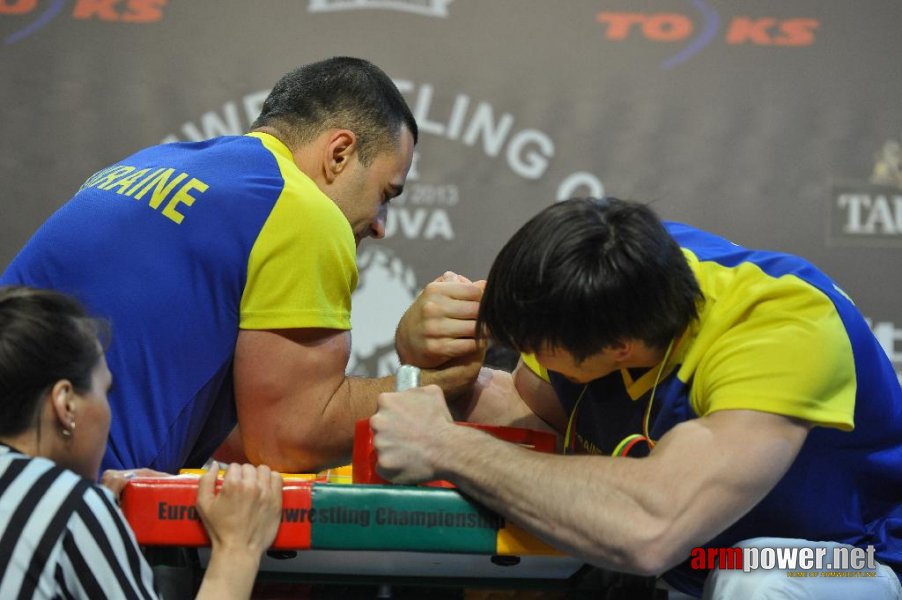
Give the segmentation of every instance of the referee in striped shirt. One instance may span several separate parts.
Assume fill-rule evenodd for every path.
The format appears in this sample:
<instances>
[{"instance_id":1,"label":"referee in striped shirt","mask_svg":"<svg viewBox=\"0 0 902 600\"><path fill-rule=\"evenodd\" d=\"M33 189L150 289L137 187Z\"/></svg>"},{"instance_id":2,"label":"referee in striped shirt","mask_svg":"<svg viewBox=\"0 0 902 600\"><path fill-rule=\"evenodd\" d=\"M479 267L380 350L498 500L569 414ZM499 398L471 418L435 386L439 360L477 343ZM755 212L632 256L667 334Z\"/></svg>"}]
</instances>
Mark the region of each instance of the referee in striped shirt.
<instances>
[{"instance_id":1,"label":"referee in striped shirt","mask_svg":"<svg viewBox=\"0 0 902 600\"><path fill-rule=\"evenodd\" d=\"M80 303L60 293L21 287L0 288L0 598L157 598L152 572L141 553L111 490L95 484L110 424L110 411L106 396L112 381L99 339L103 324L87 316ZM198 494L198 511L210 535L213 553L197 598L249 598L261 555L275 537L281 510L281 477L266 467L233 464L228 467L220 494L214 494L216 467L201 478ZM114 488L120 491L125 479L113 476Z\"/></svg>"}]
</instances>

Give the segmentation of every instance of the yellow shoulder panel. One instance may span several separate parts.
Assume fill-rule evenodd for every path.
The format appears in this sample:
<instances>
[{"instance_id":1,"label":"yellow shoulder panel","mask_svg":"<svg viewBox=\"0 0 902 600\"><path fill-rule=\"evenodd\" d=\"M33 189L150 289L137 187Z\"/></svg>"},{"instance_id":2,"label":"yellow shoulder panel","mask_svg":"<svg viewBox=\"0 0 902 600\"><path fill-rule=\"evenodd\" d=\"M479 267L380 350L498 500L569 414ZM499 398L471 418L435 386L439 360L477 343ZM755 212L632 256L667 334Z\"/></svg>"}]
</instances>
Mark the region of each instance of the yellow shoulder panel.
<instances>
[{"instance_id":1,"label":"yellow shoulder panel","mask_svg":"<svg viewBox=\"0 0 902 600\"><path fill-rule=\"evenodd\" d=\"M266 134L248 134L258 138L277 160L285 185L260 233L249 256L247 281L241 302L240 328L245 329L276 329L317 327L344 330L350 329L351 294L357 285L356 247L351 227L340 209L305 175L297 168L287 148L277 139Z\"/></svg>"}]
</instances>

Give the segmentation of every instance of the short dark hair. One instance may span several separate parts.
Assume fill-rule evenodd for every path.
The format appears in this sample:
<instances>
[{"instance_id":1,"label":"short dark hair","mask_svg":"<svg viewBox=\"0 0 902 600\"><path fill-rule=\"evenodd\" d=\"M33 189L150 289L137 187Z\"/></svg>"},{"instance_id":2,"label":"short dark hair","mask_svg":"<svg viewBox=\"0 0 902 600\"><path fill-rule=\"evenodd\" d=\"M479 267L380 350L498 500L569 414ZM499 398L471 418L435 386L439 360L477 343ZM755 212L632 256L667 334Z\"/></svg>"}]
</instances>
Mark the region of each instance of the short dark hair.
<instances>
[{"instance_id":1,"label":"short dark hair","mask_svg":"<svg viewBox=\"0 0 902 600\"><path fill-rule=\"evenodd\" d=\"M302 66L281 77L264 102L260 115L252 125L254 129L266 126L274 127L289 137L289 143L301 144L311 141L324 131L334 128L346 128L356 133L360 160L366 166L380 153L398 146L402 124L407 125L416 143L418 136L417 124L408 106L397 87L383 71L366 60L348 57L335 57Z\"/></svg>"},{"instance_id":2,"label":"short dark hair","mask_svg":"<svg viewBox=\"0 0 902 600\"><path fill-rule=\"evenodd\" d=\"M494 369L509 372L513 372L518 364L520 357L520 353L513 348L499 343L495 340L489 339L488 342L485 356L483 362L484 366Z\"/></svg>"},{"instance_id":3,"label":"short dark hair","mask_svg":"<svg viewBox=\"0 0 902 600\"><path fill-rule=\"evenodd\" d=\"M549 206L519 229L503 248L492 265L480 309L477 327L484 335L486 328L497 341L525 352L534 352L546 346L565 349L580 361L617 342L636 338L656 348L663 348L696 318L702 297L699 285L679 246L649 206L614 198L598 199L571 199Z\"/></svg>"},{"instance_id":4,"label":"short dark hair","mask_svg":"<svg viewBox=\"0 0 902 600\"><path fill-rule=\"evenodd\" d=\"M55 383L64 379L69 380L78 393L90 391L92 371L97 365L103 352L101 344L109 334L106 323L90 317L78 301L58 292L19 286L0 287L0 435L17 435L29 429L36 421L41 406L39 401Z\"/></svg>"}]
</instances>

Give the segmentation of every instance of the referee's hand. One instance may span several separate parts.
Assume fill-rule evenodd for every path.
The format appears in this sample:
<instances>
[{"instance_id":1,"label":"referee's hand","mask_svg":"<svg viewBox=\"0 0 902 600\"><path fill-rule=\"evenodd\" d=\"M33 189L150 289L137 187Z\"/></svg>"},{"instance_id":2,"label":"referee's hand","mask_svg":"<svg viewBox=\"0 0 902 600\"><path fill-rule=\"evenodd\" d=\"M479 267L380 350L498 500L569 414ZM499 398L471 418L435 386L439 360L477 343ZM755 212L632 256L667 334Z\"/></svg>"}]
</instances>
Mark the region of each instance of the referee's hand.
<instances>
[{"instance_id":1,"label":"referee's hand","mask_svg":"<svg viewBox=\"0 0 902 600\"><path fill-rule=\"evenodd\" d=\"M146 468L122 470L109 469L104 471L101 478L101 484L112 492L118 502L125 485L132 479L136 477L170 477L170 474Z\"/></svg>"},{"instance_id":2,"label":"referee's hand","mask_svg":"<svg viewBox=\"0 0 902 600\"><path fill-rule=\"evenodd\" d=\"M218 464L214 461L209 470L201 477L198 488L197 509L210 537L213 550L222 549L228 552L251 551L258 558L273 542L280 522L282 502L282 477L265 465L257 466L233 463L228 466L220 490L216 493L215 484L219 469Z\"/></svg>"}]
</instances>

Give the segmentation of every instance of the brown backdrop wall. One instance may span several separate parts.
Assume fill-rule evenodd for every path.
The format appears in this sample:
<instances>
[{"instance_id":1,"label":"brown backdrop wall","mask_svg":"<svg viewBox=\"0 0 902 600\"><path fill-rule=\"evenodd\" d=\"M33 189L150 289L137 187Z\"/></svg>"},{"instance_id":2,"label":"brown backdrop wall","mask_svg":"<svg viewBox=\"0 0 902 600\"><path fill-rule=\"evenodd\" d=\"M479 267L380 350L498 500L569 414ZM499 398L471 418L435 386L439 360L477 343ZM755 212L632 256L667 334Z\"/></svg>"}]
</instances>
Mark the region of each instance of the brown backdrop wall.
<instances>
[{"instance_id":1,"label":"brown backdrop wall","mask_svg":"<svg viewBox=\"0 0 902 600\"><path fill-rule=\"evenodd\" d=\"M40 223L64 202L90 173L142 147L164 140L185 140L245 132L274 80L296 65L334 55L360 55L380 65L396 80L418 117L422 134L407 192L394 203L387 240L361 248L361 285L355 297L355 350L350 370L359 373L385 373L395 362L390 345L394 321L416 290L447 268L482 278L503 241L533 213L562 197L603 193L652 202L662 217L690 222L749 246L788 251L808 257L834 277L863 309L888 353L902 372L902 83L900 72L902 4L895 0L764 0L740 2L721 0L233 0L0 0L0 267L5 266Z\"/></svg>"}]
</instances>

